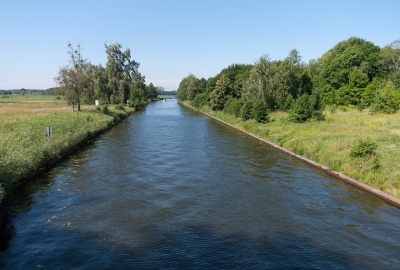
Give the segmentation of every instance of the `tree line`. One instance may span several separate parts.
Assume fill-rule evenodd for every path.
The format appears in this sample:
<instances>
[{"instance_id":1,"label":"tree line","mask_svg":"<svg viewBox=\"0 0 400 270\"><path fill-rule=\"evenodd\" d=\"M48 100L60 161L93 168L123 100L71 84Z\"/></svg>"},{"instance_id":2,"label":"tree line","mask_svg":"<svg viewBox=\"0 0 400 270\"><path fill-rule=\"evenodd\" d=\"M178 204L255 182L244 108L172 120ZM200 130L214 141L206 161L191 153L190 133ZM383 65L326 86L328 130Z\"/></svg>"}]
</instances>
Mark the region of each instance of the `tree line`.
<instances>
[{"instance_id":1,"label":"tree line","mask_svg":"<svg viewBox=\"0 0 400 270\"><path fill-rule=\"evenodd\" d=\"M203 78L199 79L192 74L182 79L177 92L177 99L182 100L190 100L197 109L207 105L213 110L223 110L245 120L253 118L260 122L267 122L269 111L281 110L289 112L289 119L295 122L304 122L310 119L323 120L325 115L321 112L327 107L332 111L338 106L355 106L361 111L368 108L372 112L395 113L400 107L400 40L397 40L382 48L370 42L358 37L352 37L337 44L319 58L310 60L308 64L303 62L299 52L295 49L291 50L286 58L282 60L273 60L267 55L262 55L253 65L243 64L233 64L224 69L217 75L207 79Z\"/></svg>"},{"instance_id":2,"label":"tree line","mask_svg":"<svg viewBox=\"0 0 400 270\"><path fill-rule=\"evenodd\" d=\"M129 48L123 51L121 44L116 43L109 45L105 44L105 50L107 57L107 61L105 67L101 65L92 65L82 54L82 49L79 43L76 48L72 44L68 44L69 64L60 68L58 75L54 79L58 85L55 91L64 96L74 111L76 105L79 112L81 104L94 104L97 99L102 104L129 104L134 107L138 108L144 105L149 100L157 99L159 93L163 92L164 88L155 86L151 83L148 85L145 84L145 77L141 75L138 69L140 64L131 58L131 53Z\"/></svg>"}]
</instances>

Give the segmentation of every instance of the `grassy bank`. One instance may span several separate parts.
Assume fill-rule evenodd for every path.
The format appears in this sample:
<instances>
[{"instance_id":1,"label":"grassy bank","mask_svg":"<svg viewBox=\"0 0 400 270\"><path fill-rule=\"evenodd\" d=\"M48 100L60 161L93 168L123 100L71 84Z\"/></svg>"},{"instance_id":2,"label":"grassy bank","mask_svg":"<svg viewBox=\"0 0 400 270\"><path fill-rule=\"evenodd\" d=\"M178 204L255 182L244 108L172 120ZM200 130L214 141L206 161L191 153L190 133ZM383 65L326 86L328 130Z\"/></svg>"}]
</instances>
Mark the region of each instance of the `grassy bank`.
<instances>
[{"instance_id":1,"label":"grassy bank","mask_svg":"<svg viewBox=\"0 0 400 270\"><path fill-rule=\"evenodd\" d=\"M0 99L0 177L0 200L8 193L11 192L15 184L22 179L28 176L37 170L66 153L76 146L92 138L117 121L123 118L134 109L125 106L123 110L117 110L114 106L106 107L84 106L81 112L72 112L71 107L65 105L65 101L57 99L54 96L50 97L20 97ZM52 126L52 136L47 138L46 134L46 126Z\"/></svg>"},{"instance_id":2,"label":"grassy bank","mask_svg":"<svg viewBox=\"0 0 400 270\"><path fill-rule=\"evenodd\" d=\"M257 123L253 120L245 121L220 111L213 111L205 106L202 111L237 127L292 151L307 158L365 183L394 196L400 199L400 119L399 114L370 114L366 111L360 112L355 109L345 108L345 112L339 110L334 113L326 112L326 120L322 122L295 123L289 122L287 113L281 112L273 112L270 116L271 122L264 124ZM373 155L367 155L363 157L353 157L349 154L355 149L360 139L369 142L376 143L377 147ZM183 102L188 106L191 102Z\"/></svg>"}]
</instances>

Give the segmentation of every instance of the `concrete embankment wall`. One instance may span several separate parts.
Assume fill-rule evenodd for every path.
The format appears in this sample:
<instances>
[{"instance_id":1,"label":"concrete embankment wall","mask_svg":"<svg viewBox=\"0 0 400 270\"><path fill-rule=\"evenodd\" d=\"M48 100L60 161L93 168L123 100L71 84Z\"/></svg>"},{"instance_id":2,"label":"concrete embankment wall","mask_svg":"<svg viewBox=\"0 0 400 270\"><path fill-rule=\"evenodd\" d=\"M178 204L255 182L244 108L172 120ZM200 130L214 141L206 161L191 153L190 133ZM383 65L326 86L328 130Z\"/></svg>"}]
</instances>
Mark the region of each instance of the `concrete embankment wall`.
<instances>
[{"instance_id":1,"label":"concrete embankment wall","mask_svg":"<svg viewBox=\"0 0 400 270\"><path fill-rule=\"evenodd\" d=\"M331 169L325 166L308 159L289 150L275 144L266 140L246 131L240 129L222 120L208 114L200 111L186 104L179 102L184 106L190 108L208 116L209 117L218 121L237 130L250 136L286 154L294 157L305 162L306 163L327 173L355 187L368 192L380 198L398 208L400 208L400 199L368 185L358 180L345 175L339 172L331 170Z\"/></svg>"}]
</instances>

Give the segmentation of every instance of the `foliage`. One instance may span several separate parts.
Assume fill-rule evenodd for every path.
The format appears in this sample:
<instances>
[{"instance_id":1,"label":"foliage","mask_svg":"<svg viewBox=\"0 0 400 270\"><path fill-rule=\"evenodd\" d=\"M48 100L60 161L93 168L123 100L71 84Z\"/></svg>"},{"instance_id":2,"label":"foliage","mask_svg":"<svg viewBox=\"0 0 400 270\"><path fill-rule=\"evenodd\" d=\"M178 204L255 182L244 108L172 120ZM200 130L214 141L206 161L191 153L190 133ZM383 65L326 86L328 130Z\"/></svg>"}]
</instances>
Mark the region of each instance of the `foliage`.
<instances>
[{"instance_id":1,"label":"foliage","mask_svg":"<svg viewBox=\"0 0 400 270\"><path fill-rule=\"evenodd\" d=\"M59 93L64 95L67 100L72 106L73 112L75 104L78 106L78 111L80 111L81 99L85 92L89 87L90 82L90 78L89 73L90 63L82 56L80 44L79 43L76 49L70 44L68 44L70 59L71 66L67 66L60 68L59 73L55 80L60 86L58 89Z\"/></svg>"},{"instance_id":2,"label":"foliage","mask_svg":"<svg viewBox=\"0 0 400 270\"><path fill-rule=\"evenodd\" d=\"M193 100L197 94L201 93L201 87L200 80L192 74L190 74L190 75L186 77L180 82L179 87L177 91L177 98L180 100Z\"/></svg>"},{"instance_id":3,"label":"foliage","mask_svg":"<svg viewBox=\"0 0 400 270\"><path fill-rule=\"evenodd\" d=\"M292 95L290 94L288 95L287 96L285 102L283 105L282 110L285 111L289 111L293 104L295 100L294 99Z\"/></svg>"},{"instance_id":4,"label":"foliage","mask_svg":"<svg viewBox=\"0 0 400 270\"><path fill-rule=\"evenodd\" d=\"M396 112L399 108L400 105L399 92L394 86L394 84L390 81L388 81L383 89L382 89L376 94L374 102L375 111L380 112L391 114Z\"/></svg>"},{"instance_id":5,"label":"foliage","mask_svg":"<svg viewBox=\"0 0 400 270\"><path fill-rule=\"evenodd\" d=\"M138 88L131 88L130 93L130 103L129 101L130 106L136 108L134 109L139 110L142 106L146 104L146 101L144 95L143 90Z\"/></svg>"},{"instance_id":6,"label":"foliage","mask_svg":"<svg viewBox=\"0 0 400 270\"><path fill-rule=\"evenodd\" d=\"M353 146L351 150L350 155L352 157L362 157L369 156L375 154L376 148L377 150L377 144L374 142L370 140L366 139L359 139Z\"/></svg>"},{"instance_id":7,"label":"foliage","mask_svg":"<svg viewBox=\"0 0 400 270\"><path fill-rule=\"evenodd\" d=\"M253 101L249 100L245 102L244 103L241 108L241 116L244 121L251 119L252 119L253 115L253 108L254 104Z\"/></svg>"},{"instance_id":8,"label":"foliage","mask_svg":"<svg viewBox=\"0 0 400 270\"><path fill-rule=\"evenodd\" d=\"M289 117L290 121L295 122L305 122L310 119L313 118L317 120L324 120L324 116L321 111L321 101L318 95L312 95L304 94L298 98L293 104L289 112Z\"/></svg>"},{"instance_id":9,"label":"foliage","mask_svg":"<svg viewBox=\"0 0 400 270\"><path fill-rule=\"evenodd\" d=\"M398 135L392 132L400 127L400 119L397 114L373 115L354 109L330 115L328 120L322 122L308 121L301 124L288 121L287 113L279 111L270 112L271 121L267 125L253 121L244 121L222 111L215 111L207 110L208 113L240 129L249 131L256 135L296 153L301 154L305 157L339 172L361 181L376 188L400 198L400 157L399 153L400 147ZM376 142L379 146L373 155L362 158L351 158L349 154L352 147L360 138L360 134L369 138L368 140Z\"/></svg>"},{"instance_id":10,"label":"foliage","mask_svg":"<svg viewBox=\"0 0 400 270\"><path fill-rule=\"evenodd\" d=\"M231 98L226 102L225 111L228 113L235 116L236 117L240 117L241 115L241 109L244 104L244 103L243 99Z\"/></svg>"},{"instance_id":11,"label":"foliage","mask_svg":"<svg viewBox=\"0 0 400 270\"><path fill-rule=\"evenodd\" d=\"M192 103L193 106L198 109L209 104L208 100L208 96L207 93L200 93L202 94L198 94L194 99Z\"/></svg>"},{"instance_id":12,"label":"foliage","mask_svg":"<svg viewBox=\"0 0 400 270\"><path fill-rule=\"evenodd\" d=\"M161 87L156 87L151 83L146 87L147 91L147 97L152 100L157 99L158 95L161 95L164 91L165 90Z\"/></svg>"},{"instance_id":13,"label":"foliage","mask_svg":"<svg viewBox=\"0 0 400 270\"><path fill-rule=\"evenodd\" d=\"M105 45L107 57L107 61L105 69L106 81L106 86L109 91L110 96L113 95L114 97L113 103L125 103L129 97L130 93L130 88L134 87L136 88L145 89L144 81L144 77L139 73L138 69L140 64L137 62L131 59L130 49L129 48L122 52L122 45L118 43L114 43L116 44Z\"/></svg>"},{"instance_id":14,"label":"foliage","mask_svg":"<svg viewBox=\"0 0 400 270\"><path fill-rule=\"evenodd\" d=\"M119 104L115 106L115 109L118 110L125 111L125 108L123 104Z\"/></svg>"},{"instance_id":15,"label":"foliage","mask_svg":"<svg viewBox=\"0 0 400 270\"><path fill-rule=\"evenodd\" d=\"M348 84L351 80L351 77L360 79L362 82L366 76L370 80L377 75L377 61L380 50L380 48L372 43L357 37L352 37L347 40L340 42L320 58L322 70L321 75L326 82L336 89Z\"/></svg>"},{"instance_id":16,"label":"foliage","mask_svg":"<svg viewBox=\"0 0 400 270\"><path fill-rule=\"evenodd\" d=\"M223 74L220 78L220 79L217 80L215 88L211 93L209 97L210 97L210 103L212 110L222 110L224 107L227 97L227 95L230 91L230 79L228 78Z\"/></svg>"},{"instance_id":17,"label":"foliage","mask_svg":"<svg viewBox=\"0 0 400 270\"><path fill-rule=\"evenodd\" d=\"M107 115L111 112L110 111L108 107L108 105L106 105L102 108L102 112Z\"/></svg>"},{"instance_id":18,"label":"foliage","mask_svg":"<svg viewBox=\"0 0 400 270\"><path fill-rule=\"evenodd\" d=\"M264 100L259 100L254 103L253 110L253 118L259 123L264 123L269 122L269 113L267 105Z\"/></svg>"}]
</instances>

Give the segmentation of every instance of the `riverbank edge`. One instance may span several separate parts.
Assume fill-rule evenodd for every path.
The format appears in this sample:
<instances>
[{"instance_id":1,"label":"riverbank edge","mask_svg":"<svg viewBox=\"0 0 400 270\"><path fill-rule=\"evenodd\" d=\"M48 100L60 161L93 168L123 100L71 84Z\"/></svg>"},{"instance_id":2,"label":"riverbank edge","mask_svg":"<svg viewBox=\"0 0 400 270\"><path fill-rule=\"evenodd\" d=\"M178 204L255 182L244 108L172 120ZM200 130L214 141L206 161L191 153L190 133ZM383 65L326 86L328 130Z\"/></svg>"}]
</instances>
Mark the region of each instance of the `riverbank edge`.
<instances>
[{"instance_id":1,"label":"riverbank edge","mask_svg":"<svg viewBox=\"0 0 400 270\"><path fill-rule=\"evenodd\" d=\"M230 127L239 131L264 143L286 154L304 162L316 168L321 170L330 175L340 180L357 188L365 191L380 198L390 204L400 209L400 199L366 184L359 180L355 179L336 171L332 170L328 167L306 158L291 151L255 135L251 133L241 129L220 119L199 110L187 104L178 101L179 104L203 114Z\"/></svg>"},{"instance_id":2,"label":"riverbank edge","mask_svg":"<svg viewBox=\"0 0 400 270\"><path fill-rule=\"evenodd\" d=\"M117 119L109 123L107 127L99 130L89 136L85 138L76 145L56 159L50 162L41 168L38 169L28 176L23 178L16 183L13 188L12 191L3 198L0 203L0 230L3 226L3 223L6 216L11 201L14 193L17 191L29 182L33 180L42 174L48 171L71 155L77 152L86 146L93 142L93 140L97 138L101 135L105 133L113 127L120 123L136 112L137 111L132 111L125 114L125 115L121 114Z\"/></svg>"}]
</instances>

